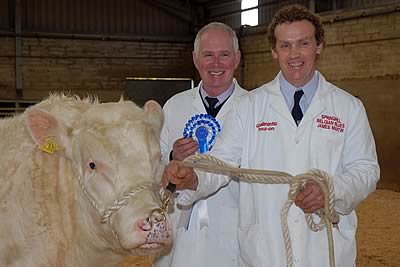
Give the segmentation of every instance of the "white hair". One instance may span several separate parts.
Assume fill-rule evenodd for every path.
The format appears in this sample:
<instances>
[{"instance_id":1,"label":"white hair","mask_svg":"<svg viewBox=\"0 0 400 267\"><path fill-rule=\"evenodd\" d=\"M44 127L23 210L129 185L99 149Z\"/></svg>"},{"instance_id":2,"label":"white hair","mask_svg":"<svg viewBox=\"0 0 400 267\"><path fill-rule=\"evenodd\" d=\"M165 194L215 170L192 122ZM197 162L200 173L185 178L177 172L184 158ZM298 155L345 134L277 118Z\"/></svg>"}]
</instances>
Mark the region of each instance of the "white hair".
<instances>
[{"instance_id":1,"label":"white hair","mask_svg":"<svg viewBox=\"0 0 400 267\"><path fill-rule=\"evenodd\" d=\"M234 53L237 53L239 49L239 44L238 39L234 30L229 26L223 23L217 22L211 22L200 29L197 34L194 43L194 53L198 55L200 51L200 40L203 34L208 31L210 30L214 30L214 29L223 31L227 33L231 36L232 40L232 46Z\"/></svg>"}]
</instances>

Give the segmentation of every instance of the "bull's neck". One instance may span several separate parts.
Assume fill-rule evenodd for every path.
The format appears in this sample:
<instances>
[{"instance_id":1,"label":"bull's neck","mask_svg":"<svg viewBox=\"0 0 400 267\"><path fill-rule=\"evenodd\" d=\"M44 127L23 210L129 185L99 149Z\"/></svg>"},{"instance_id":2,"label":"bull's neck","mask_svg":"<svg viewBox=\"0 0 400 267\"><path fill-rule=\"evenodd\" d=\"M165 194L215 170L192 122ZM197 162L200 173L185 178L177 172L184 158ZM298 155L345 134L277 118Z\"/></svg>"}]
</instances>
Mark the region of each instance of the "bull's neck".
<instances>
[{"instance_id":1,"label":"bull's neck","mask_svg":"<svg viewBox=\"0 0 400 267\"><path fill-rule=\"evenodd\" d=\"M91 267L91 266L95 267L104 266L117 266L123 259L123 257L108 249L97 248L92 245L90 240L81 240L82 244L76 244L76 247L67 254L71 255L66 257L66 266L87 266ZM83 243L87 241L89 243Z\"/></svg>"}]
</instances>

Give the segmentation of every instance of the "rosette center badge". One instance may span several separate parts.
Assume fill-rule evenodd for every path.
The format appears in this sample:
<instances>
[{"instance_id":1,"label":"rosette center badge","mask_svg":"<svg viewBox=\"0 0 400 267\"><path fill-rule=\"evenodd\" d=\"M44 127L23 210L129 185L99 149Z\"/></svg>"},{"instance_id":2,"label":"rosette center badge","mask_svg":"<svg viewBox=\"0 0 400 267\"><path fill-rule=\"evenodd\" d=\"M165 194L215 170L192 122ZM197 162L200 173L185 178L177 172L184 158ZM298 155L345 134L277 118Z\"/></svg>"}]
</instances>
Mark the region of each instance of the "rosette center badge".
<instances>
[{"instance_id":1,"label":"rosette center badge","mask_svg":"<svg viewBox=\"0 0 400 267\"><path fill-rule=\"evenodd\" d=\"M184 138L192 138L198 142L199 148L199 153L204 153L210 150L214 144L217 134L221 131L221 127L218 121L214 117L207 114L196 114L189 119L184 128L183 135Z\"/></svg>"}]
</instances>

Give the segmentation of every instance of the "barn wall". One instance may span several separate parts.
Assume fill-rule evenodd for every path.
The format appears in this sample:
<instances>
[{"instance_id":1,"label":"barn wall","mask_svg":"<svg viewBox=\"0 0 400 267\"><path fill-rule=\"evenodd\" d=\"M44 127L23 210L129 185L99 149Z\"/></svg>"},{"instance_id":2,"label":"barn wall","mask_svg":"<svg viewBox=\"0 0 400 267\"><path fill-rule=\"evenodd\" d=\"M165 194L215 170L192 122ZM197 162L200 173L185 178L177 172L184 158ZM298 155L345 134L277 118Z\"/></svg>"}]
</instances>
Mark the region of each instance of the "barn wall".
<instances>
[{"instance_id":1,"label":"barn wall","mask_svg":"<svg viewBox=\"0 0 400 267\"><path fill-rule=\"evenodd\" d=\"M192 43L186 42L179 43L165 42L157 42L93 40L26 37L22 39L23 99L41 99L48 95L48 91L61 90L68 90L80 94L95 93L105 100L117 100L126 89L126 77L184 77L193 78L195 74L191 58ZM14 38L0 37L0 56L1 60L0 67L0 98L7 99L16 99L15 86L15 59Z\"/></svg>"},{"instance_id":2,"label":"barn wall","mask_svg":"<svg viewBox=\"0 0 400 267\"><path fill-rule=\"evenodd\" d=\"M156 4L143 0L117 0L113 1L83 0L24 0L16 1L0 0L0 99L41 99L53 90L70 90L79 94L94 93L99 94L103 100L116 100L126 88L125 77L151 77L194 78L195 73L191 58L193 31L190 16L190 6L183 4L173 10L163 3ZM21 67L16 69L16 63ZM17 49L21 43L21 50Z\"/></svg>"},{"instance_id":3,"label":"barn wall","mask_svg":"<svg viewBox=\"0 0 400 267\"><path fill-rule=\"evenodd\" d=\"M358 12L343 14L343 20L335 21L335 17L329 16L322 16L326 33L327 45L319 61L318 68L327 79L340 87L357 96L362 100L367 110L372 128L376 139L379 159L382 170L382 177L381 186L389 186L394 183L400 184L400 166L397 161L400 150L400 126L397 118L400 114L400 106L397 101L400 97L400 13L395 8L383 10L383 13L369 16ZM278 65L272 59L266 33L266 27L261 26L256 29L242 30L241 47L243 57L242 68L243 78L242 83L245 88L250 89L254 88L273 79L278 71ZM340 17L340 13L335 15Z\"/></svg>"},{"instance_id":4,"label":"barn wall","mask_svg":"<svg viewBox=\"0 0 400 267\"><path fill-rule=\"evenodd\" d=\"M94 34L94 33L116 35L126 34L139 35L184 35L191 32L191 24L190 17L184 13L190 13L190 9L186 4L182 4L172 12L160 5L144 0L51 0L20 0L21 20L22 32L47 32L51 33ZM14 1L7 1L1 0L0 6L2 9L0 13L4 18L0 19L0 26L12 28L15 26Z\"/></svg>"}]
</instances>

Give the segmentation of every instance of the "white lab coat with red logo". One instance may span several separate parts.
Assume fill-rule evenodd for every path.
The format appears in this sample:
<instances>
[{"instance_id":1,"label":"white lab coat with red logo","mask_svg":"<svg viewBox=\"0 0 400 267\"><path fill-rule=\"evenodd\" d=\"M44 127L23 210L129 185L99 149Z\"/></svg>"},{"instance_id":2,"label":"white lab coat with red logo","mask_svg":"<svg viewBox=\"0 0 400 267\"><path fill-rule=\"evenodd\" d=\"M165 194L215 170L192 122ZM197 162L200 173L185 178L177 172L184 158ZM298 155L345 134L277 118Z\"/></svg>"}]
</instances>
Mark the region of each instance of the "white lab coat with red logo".
<instances>
[{"instance_id":1,"label":"white lab coat with red logo","mask_svg":"<svg viewBox=\"0 0 400 267\"><path fill-rule=\"evenodd\" d=\"M169 216L172 222L174 229L174 244L172 252L160 258L155 264L156 267L231 267L238 266L239 255L237 231L238 223L238 183L232 180L228 185L220 190L215 194L206 198L202 205L206 203L208 215L208 226L204 227L200 227L198 215L199 211L199 205L195 204L190 215L190 209L180 209L175 206L173 211ZM194 115L207 113L202 101L199 93L201 82L198 87L180 93L170 98L164 106L164 125L161 134L161 143L162 159L167 160L172 149L173 143L179 138L183 137L183 130L188 120ZM233 93L224 104L218 113L216 118L222 126L225 119L232 108L234 100L240 96L247 94L247 91L241 88L234 79L235 87ZM190 216L188 231L184 228L186 219ZM177 228L179 222L184 222L178 230Z\"/></svg>"},{"instance_id":2,"label":"white lab coat with red logo","mask_svg":"<svg viewBox=\"0 0 400 267\"><path fill-rule=\"evenodd\" d=\"M324 170L333 178L335 197L335 209L340 215L340 222L333 232L336 267L355 266L356 250L355 238L357 219L354 209L375 189L380 173L374 141L365 110L360 100L328 82L320 75L319 85L311 103L298 127L295 123L280 90L279 74L273 81L260 87L241 98L225 122L223 130L210 154L233 165L246 168L282 171L295 175L303 173L312 168ZM287 267L283 237L281 227L280 211L288 196L288 185L270 185L239 182L240 197L238 234L240 250L240 266L253 267ZM294 266L309 267L322 267L329 266L328 244L326 231L314 232L307 225L303 211L293 204L289 211L288 222L293 254ZM211 193L227 181L226 176L220 176L198 172L199 176L198 190L194 192L187 190L179 196L179 202L185 204Z\"/></svg>"}]
</instances>

